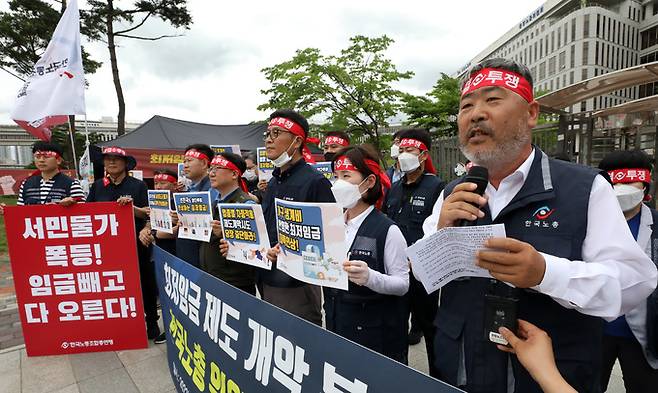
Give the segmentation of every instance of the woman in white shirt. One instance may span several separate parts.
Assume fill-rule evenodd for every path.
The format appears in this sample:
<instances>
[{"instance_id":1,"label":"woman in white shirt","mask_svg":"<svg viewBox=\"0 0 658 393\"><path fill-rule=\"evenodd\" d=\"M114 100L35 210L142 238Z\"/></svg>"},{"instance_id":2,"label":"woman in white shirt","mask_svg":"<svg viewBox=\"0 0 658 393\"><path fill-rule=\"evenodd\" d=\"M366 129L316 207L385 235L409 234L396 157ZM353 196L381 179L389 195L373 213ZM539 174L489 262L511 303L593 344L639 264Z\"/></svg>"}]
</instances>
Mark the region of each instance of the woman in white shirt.
<instances>
[{"instance_id":1,"label":"woman in white shirt","mask_svg":"<svg viewBox=\"0 0 658 393\"><path fill-rule=\"evenodd\" d=\"M349 146L336 154L332 164L337 180L331 189L338 203L343 206L346 226L346 241L349 248L348 259L343 265L350 282L348 291L324 288L326 321L327 329L406 365L408 349L407 339L409 308L406 295L409 285L409 268L405 253L406 241L396 224L377 209L383 197L383 186L390 185L390 181L379 165L376 151L370 145Z\"/></svg>"}]
</instances>

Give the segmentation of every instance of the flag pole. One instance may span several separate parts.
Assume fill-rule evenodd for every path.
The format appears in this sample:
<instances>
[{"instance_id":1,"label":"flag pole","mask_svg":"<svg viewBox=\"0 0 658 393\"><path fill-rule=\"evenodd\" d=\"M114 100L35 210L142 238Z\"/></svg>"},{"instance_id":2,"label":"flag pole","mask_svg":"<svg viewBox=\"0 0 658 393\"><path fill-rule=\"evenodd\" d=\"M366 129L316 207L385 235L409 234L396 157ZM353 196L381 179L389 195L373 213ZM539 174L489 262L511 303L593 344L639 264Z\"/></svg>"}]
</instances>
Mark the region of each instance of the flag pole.
<instances>
[{"instance_id":1,"label":"flag pole","mask_svg":"<svg viewBox=\"0 0 658 393\"><path fill-rule=\"evenodd\" d=\"M71 115L67 116L69 129L69 134L71 147L72 157L76 174L76 178L79 178L78 167L76 156L75 148L74 133L74 128L72 124L71 119Z\"/></svg>"}]
</instances>

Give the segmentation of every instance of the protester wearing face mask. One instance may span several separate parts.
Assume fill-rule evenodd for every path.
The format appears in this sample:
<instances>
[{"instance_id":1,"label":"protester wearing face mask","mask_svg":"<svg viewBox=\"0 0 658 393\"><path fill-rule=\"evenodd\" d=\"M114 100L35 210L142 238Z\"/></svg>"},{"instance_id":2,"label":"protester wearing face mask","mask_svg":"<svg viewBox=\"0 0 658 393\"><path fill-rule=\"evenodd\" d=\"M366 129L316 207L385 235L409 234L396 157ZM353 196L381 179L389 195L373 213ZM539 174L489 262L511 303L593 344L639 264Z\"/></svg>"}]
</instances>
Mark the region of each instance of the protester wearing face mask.
<instances>
[{"instance_id":1,"label":"protester wearing face mask","mask_svg":"<svg viewBox=\"0 0 658 393\"><path fill-rule=\"evenodd\" d=\"M635 308L611 322L607 322L604 329L602 362L603 366L601 385L604 392L607 387L612 369L618 359L620 364L626 391L631 392L644 392L655 391L658 381L658 291L654 291L648 299ZM658 235L658 229L653 230L658 222L658 212L641 202L649 200L652 166L650 157L641 150L634 151L616 151L607 155L599 164L599 168L608 172L612 181L614 190L631 232L638 243L656 263L658 256L652 250Z\"/></svg>"},{"instance_id":2,"label":"protester wearing face mask","mask_svg":"<svg viewBox=\"0 0 658 393\"><path fill-rule=\"evenodd\" d=\"M400 152L399 145L400 141L400 137L405 130L399 130L393 134L393 142L390 148L390 156L394 161L393 165L387 169L386 173L390 180L393 185L402 178L403 173L400 169L398 159Z\"/></svg>"},{"instance_id":3,"label":"protester wearing face mask","mask_svg":"<svg viewBox=\"0 0 658 393\"><path fill-rule=\"evenodd\" d=\"M406 243L398 227L374 206L383 196L383 188L389 186L389 180L379 165L376 151L369 144L349 147L339 152L333 162L333 169L338 179L331 188L337 203L344 207L346 244L349 248L348 259L343 265L350 282L348 291L324 288L325 300L324 306L327 329L390 358L406 364L407 356L408 301L405 296L409 286L409 272L405 253Z\"/></svg>"},{"instance_id":4,"label":"protester wearing face mask","mask_svg":"<svg viewBox=\"0 0 658 393\"><path fill-rule=\"evenodd\" d=\"M271 247L267 256L275 264L280 250L277 241L275 198L300 202L335 202L331 189L331 184L323 175L306 163L304 157L310 155L305 145L309 128L307 120L300 114L290 109L278 110L271 114L269 124L264 138L267 156L276 166L263 197L262 205ZM303 283L280 271L275 266L270 270L259 270L258 272L264 300L285 310L318 325L322 325L322 316L321 311L322 295L320 287Z\"/></svg>"},{"instance_id":5,"label":"protester wearing face mask","mask_svg":"<svg viewBox=\"0 0 658 393\"><path fill-rule=\"evenodd\" d=\"M382 211L399 226L408 246L410 246L423 236L423 222L431 213L434 205L444 187L445 183L435 175L428 149L431 148L431 137L428 131L424 129L409 129L402 132L399 146L400 154L397 159L404 174L402 179L393 185L386 195L386 199ZM411 327L409 335L409 344L413 345L418 344L423 336L425 337L430 375L438 378L438 373L434 366L433 344L434 330L433 322L437 312L439 291L428 295L422 284L411 275L409 294L411 309Z\"/></svg>"},{"instance_id":6,"label":"protester wearing face mask","mask_svg":"<svg viewBox=\"0 0 658 393\"><path fill-rule=\"evenodd\" d=\"M331 131L326 133L326 137L323 143L324 157L325 161L332 161L334 158L336 153L342 149L350 145L350 141L349 137L346 132L338 131Z\"/></svg>"},{"instance_id":7,"label":"protester wearing face mask","mask_svg":"<svg viewBox=\"0 0 658 393\"><path fill-rule=\"evenodd\" d=\"M244 179L248 189L248 193L249 193L252 200L258 203L261 202L263 193L259 190L258 185L259 181L258 176L258 164L255 152L250 152L243 155L243 158L246 164L246 169L242 176Z\"/></svg>"}]
</instances>

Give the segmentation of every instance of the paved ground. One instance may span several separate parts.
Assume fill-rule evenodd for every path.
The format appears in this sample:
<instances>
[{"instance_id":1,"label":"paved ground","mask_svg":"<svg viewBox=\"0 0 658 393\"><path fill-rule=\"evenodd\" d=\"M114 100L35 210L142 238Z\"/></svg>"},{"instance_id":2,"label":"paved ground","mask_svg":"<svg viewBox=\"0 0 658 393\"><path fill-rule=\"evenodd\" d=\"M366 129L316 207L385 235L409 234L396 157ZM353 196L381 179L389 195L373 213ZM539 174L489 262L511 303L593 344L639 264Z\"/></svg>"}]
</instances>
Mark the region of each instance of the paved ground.
<instances>
[{"instance_id":1,"label":"paved ground","mask_svg":"<svg viewBox=\"0 0 658 393\"><path fill-rule=\"evenodd\" d=\"M176 392L169 373L166 357L166 345L155 345L151 343L147 349L138 350L71 355L61 356L27 357L24 347L9 266L6 256L0 256L0 393L43 393L47 392L68 393L118 393ZM410 348L410 366L424 373L428 372L427 360L424 342ZM620 370L616 366L608 392L619 393L624 392Z\"/></svg>"}]
</instances>

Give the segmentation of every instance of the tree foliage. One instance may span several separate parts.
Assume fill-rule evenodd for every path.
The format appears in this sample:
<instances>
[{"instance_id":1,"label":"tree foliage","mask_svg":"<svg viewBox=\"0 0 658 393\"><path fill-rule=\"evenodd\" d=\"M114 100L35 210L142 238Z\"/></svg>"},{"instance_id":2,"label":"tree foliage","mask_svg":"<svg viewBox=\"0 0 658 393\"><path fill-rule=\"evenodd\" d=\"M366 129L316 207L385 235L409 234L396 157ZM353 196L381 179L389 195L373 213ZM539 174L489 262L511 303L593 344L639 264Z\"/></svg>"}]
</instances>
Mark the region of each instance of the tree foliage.
<instances>
[{"instance_id":1,"label":"tree foliage","mask_svg":"<svg viewBox=\"0 0 658 393\"><path fill-rule=\"evenodd\" d=\"M457 116L459 109L460 92L458 79L450 77L442 72L441 76L430 91L424 96L405 95L403 111L407 114L407 124L428 129L439 135L446 136L456 135L457 131Z\"/></svg>"},{"instance_id":2,"label":"tree foliage","mask_svg":"<svg viewBox=\"0 0 658 393\"><path fill-rule=\"evenodd\" d=\"M269 97L268 101L257 108L261 110L274 110L284 108L293 108L309 118L314 116L327 120L321 125L327 129L340 129L347 130L353 138L364 135L376 146L381 147L380 138L380 128L387 126L390 119L399 113L402 103L403 93L393 87L396 82L413 77L412 71L399 71L390 59L386 57L385 52L394 41L385 35L373 38L360 35L350 38L350 46L342 50L339 55L325 55L315 48L308 48L296 51L292 59L261 70L271 86L261 92Z\"/></svg>"}]
</instances>

